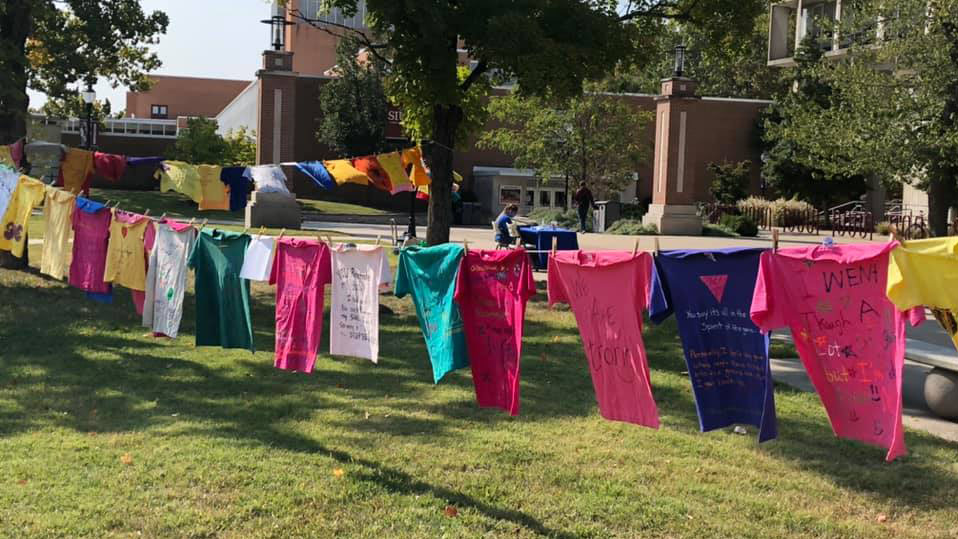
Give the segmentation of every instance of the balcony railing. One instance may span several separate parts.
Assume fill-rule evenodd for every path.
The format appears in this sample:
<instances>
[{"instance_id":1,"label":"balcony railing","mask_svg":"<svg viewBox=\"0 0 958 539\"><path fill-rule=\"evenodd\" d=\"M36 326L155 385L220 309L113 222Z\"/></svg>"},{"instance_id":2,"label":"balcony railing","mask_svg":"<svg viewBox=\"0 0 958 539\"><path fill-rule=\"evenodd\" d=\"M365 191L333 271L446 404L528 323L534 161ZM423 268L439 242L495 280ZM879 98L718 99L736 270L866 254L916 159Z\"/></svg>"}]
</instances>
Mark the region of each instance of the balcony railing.
<instances>
[{"instance_id":1,"label":"balcony railing","mask_svg":"<svg viewBox=\"0 0 958 539\"><path fill-rule=\"evenodd\" d=\"M178 132L176 120L141 119L127 118L117 119L109 118L103 120L98 135L103 136L116 136L162 138L176 138ZM79 134L81 126L85 120L77 119L63 120L62 133Z\"/></svg>"}]
</instances>

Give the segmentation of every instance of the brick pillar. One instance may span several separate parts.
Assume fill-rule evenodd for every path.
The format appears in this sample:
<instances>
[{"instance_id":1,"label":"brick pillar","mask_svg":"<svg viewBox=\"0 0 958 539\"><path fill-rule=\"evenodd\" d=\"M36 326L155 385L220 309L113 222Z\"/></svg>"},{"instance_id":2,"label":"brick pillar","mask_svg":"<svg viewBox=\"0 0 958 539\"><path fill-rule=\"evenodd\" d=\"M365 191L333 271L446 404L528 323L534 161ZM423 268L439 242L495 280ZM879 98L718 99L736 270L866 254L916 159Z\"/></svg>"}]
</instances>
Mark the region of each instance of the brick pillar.
<instances>
[{"instance_id":1,"label":"brick pillar","mask_svg":"<svg viewBox=\"0 0 958 539\"><path fill-rule=\"evenodd\" d=\"M268 50L263 52L263 68L256 73L260 82L259 89L259 111L257 125L257 164L269 164L294 160L293 149L295 126L296 80L298 73L292 71L293 52Z\"/></svg>"},{"instance_id":2,"label":"brick pillar","mask_svg":"<svg viewBox=\"0 0 958 539\"><path fill-rule=\"evenodd\" d=\"M687 144L692 127L693 115L701 100L696 94L697 82L684 78L663 79L661 96L656 97L656 113L652 203L643 221L657 226L660 234L673 235L699 235L702 229L702 220L697 214L695 195L697 179L690 155L692 150Z\"/></svg>"}]
</instances>

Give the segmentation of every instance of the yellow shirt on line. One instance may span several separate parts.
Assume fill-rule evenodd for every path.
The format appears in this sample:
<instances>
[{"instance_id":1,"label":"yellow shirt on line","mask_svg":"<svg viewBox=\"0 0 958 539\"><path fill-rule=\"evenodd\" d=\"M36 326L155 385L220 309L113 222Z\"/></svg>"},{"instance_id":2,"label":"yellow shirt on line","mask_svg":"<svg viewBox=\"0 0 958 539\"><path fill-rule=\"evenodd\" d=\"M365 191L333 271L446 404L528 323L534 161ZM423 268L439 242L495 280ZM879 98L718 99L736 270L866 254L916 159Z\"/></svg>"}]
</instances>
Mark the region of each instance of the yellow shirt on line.
<instances>
[{"instance_id":1,"label":"yellow shirt on line","mask_svg":"<svg viewBox=\"0 0 958 539\"><path fill-rule=\"evenodd\" d=\"M44 204L44 215L45 229L40 272L56 279L62 279L68 274L72 256L72 250L71 243L73 238L72 219L75 203L75 195L53 187L47 186Z\"/></svg>"},{"instance_id":2,"label":"yellow shirt on line","mask_svg":"<svg viewBox=\"0 0 958 539\"><path fill-rule=\"evenodd\" d=\"M954 345L958 349L958 322L955 317L958 312L958 237L945 237L908 241L892 251L890 255L886 293L889 299L902 311L919 306L925 306L930 308L938 321L948 333Z\"/></svg>"},{"instance_id":3,"label":"yellow shirt on line","mask_svg":"<svg viewBox=\"0 0 958 539\"><path fill-rule=\"evenodd\" d=\"M200 203L203 199L203 190L201 177L197 166L187 163L179 161L164 161L162 168L156 172L156 177L160 179L160 192L175 191L185 195L195 202Z\"/></svg>"},{"instance_id":4,"label":"yellow shirt on line","mask_svg":"<svg viewBox=\"0 0 958 539\"><path fill-rule=\"evenodd\" d=\"M15 190L12 194L9 204L0 222L0 250L8 251L18 258L23 256L29 218L33 209L44 200L46 185L40 181L26 176L20 176Z\"/></svg>"},{"instance_id":5,"label":"yellow shirt on line","mask_svg":"<svg viewBox=\"0 0 958 539\"><path fill-rule=\"evenodd\" d=\"M137 291L145 291L146 285L146 255L144 243L147 227L152 225L152 220L144 217L133 223L118 218L118 212L114 210L113 219L111 223L104 277L104 282L110 282Z\"/></svg>"},{"instance_id":6,"label":"yellow shirt on line","mask_svg":"<svg viewBox=\"0 0 958 539\"><path fill-rule=\"evenodd\" d=\"M322 162L327 170L339 186L348 183L353 183L363 185L369 184L369 179L367 175L354 167L349 160L332 160Z\"/></svg>"},{"instance_id":7,"label":"yellow shirt on line","mask_svg":"<svg viewBox=\"0 0 958 539\"><path fill-rule=\"evenodd\" d=\"M197 165L197 171L199 175L202 192L202 197L198 207L199 211L216 210L229 210L229 195L226 186L221 179L221 175L222 167L215 165Z\"/></svg>"},{"instance_id":8,"label":"yellow shirt on line","mask_svg":"<svg viewBox=\"0 0 958 539\"><path fill-rule=\"evenodd\" d=\"M70 148L67 152L63 160L60 165L60 173L63 179L63 185L64 189L74 194L79 194L83 189L89 177L93 172L94 167L93 152L75 148Z\"/></svg>"}]
</instances>

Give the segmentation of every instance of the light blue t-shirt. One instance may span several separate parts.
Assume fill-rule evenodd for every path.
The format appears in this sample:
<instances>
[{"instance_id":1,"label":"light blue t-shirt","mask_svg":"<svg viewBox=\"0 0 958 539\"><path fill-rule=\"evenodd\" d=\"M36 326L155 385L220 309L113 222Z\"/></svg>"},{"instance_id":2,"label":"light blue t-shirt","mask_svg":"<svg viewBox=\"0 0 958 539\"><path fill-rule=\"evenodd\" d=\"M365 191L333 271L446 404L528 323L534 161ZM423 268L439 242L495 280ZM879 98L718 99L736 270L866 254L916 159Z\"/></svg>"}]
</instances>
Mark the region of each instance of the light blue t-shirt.
<instances>
[{"instance_id":1,"label":"light blue t-shirt","mask_svg":"<svg viewBox=\"0 0 958 539\"><path fill-rule=\"evenodd\" d=\"M464 249L461 245L445 244L426 248L410 247L403 250L400 254L395 283L395 295L400 298L411 293L432 365L435 383L439 382L447 373L469 365L463 323L458 306L454 300L455 287Z\"/></svg>"}]
</instances>

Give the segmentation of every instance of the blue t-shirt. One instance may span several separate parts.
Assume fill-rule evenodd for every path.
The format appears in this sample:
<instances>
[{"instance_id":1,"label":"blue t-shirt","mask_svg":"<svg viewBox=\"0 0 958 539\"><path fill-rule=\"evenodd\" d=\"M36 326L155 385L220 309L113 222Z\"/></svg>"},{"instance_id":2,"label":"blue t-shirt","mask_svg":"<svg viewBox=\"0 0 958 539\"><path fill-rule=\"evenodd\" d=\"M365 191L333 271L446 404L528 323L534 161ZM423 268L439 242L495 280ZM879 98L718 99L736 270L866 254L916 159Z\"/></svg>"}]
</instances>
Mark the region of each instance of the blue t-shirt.
<instances>
[{"instance_id":1,"label":"blue t-shirt","mask_svg":"<svg viewBox=\"0 0 958 539\"><path fill-rule=\"evenodd\" d=\"M230 211L236 211L244 210L247 205L249 194L252 184L248 167L224 167L221 172L221 181L229 187L230 191Z\"/></svg>"},{"instance_id":2,"label":"blue t-shirt","mask_svg":"<svg viewBox=\"0 0 958 539\"><path fill-rule=\"evenodd\" d=\"M760 257L764 249L743 248L708 251L665 251L656 256L649 311L653 323L660 323L675 312L700 421L700 429L704 432L737 424L753 425L759 428L759 442L777 438L777 423L768 353L769 337L761 332L750 319L751 303L757 277Z\"/></svg>"},{"instance_id":3,"label":"blue t-shirt","mask_svg":"<svg viewBox=\"0 0 958 539\"><path fill-rule=\"evenodd\" d=\"M446 244L426 248L410 247L402 250L396 272L395 295L399 298L411 293L432 365L435 384L449 372L469 365L463 324L458 305L454 300L455 288L461 261L465 251L462 245Z\"/></svg>"},{"instance_id":4,"label":"blue t-shirt","mask_svg":"<svg viewBox=\"0 0 958 539\"><path fill-rule=\"evenodd\" d=\"M508 225L513 222L509 216L503 213L496 219L496 227L498 231L496 238L496 242L502 242L511 239L511 236Z\"/></svg>"},{"instance_id":5,"label":"blue t-shirt","mask_svg":"<svg viewBox=\"0 0 958 539\"><path fill-rule=\"evenodd\" d=\"M322 162L318 161L309 161L307 162L299 162L295 163L296 168L315 182L321 189L333 189L336 185L335 181Z\"/></svg>"}]
</instances>

